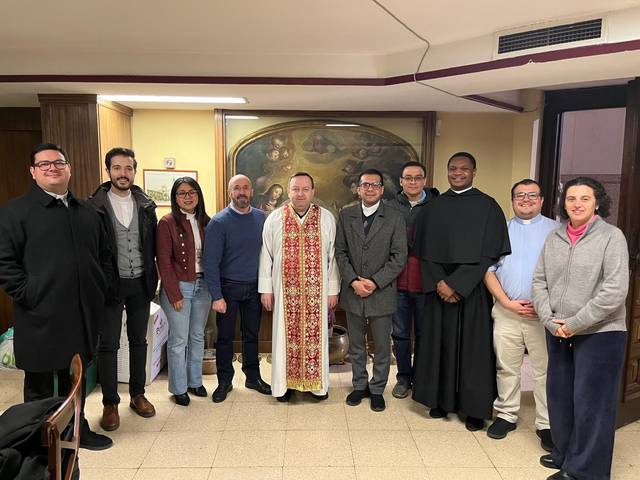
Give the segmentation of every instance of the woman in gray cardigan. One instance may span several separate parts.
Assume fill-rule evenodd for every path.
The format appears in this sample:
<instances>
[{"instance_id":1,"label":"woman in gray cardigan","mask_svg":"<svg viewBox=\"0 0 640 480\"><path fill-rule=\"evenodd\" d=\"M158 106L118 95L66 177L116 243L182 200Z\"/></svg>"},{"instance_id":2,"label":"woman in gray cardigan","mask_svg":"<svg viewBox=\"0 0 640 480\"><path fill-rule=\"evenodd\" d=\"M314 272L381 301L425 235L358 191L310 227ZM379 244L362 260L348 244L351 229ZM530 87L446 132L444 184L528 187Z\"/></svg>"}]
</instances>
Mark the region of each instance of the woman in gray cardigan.
<instances>
[{"instance_id":1,"label":"woman in gray cardigan","mask_svg":"<svg viewBox=\"0 0 640 480\"><path fill-rule=\"evenodd\" d=\"M577 177L565 185L561 200L561 215L570 221L566 225L552 232L547 239L537 265L533 281L533 303L540 319L547 329L548 366L547 381L548 405L552 436L555 446L552 453L541 457L540 462L544 467L560 469L548 479L610 479L615 427L616 403L626 343L625 302L629 279L627 242L620 229L601 220L609 214L610 201L601 183L587 177Z\"/></svg>"}]
</instances>

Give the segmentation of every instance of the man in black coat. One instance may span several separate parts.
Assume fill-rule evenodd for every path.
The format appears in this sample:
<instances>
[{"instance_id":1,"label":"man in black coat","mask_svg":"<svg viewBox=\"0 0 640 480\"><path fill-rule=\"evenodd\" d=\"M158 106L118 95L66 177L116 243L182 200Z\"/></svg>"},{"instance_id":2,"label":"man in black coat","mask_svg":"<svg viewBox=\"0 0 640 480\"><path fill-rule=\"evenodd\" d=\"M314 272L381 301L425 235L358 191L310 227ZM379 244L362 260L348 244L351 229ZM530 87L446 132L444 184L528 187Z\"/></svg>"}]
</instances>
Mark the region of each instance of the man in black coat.
<instances>
[{"instance_id":1,"label":"man in black coat","mask_svg":"<svg viewBox=\"0 0 640 480\"><path fill-rule=\"evenodd\" d=\"M25 371L24 386L25 402L51 397L54 392L54 373L58 379L58 395L65 396L71 388L69 365L74 354L79 352L85 365L94 355L98 329L105 306L108 278L112 276L110 253L104 228L95 210L77 198L67 189L71 173L68 157L62 148L53 144L40 144L32 150L30 171L35 183L28 193L9 202L0 210L0 286L13 298L14 318L14 346L17 366ZM87 421L83 419L81 447L93 449L103 449L112 446L110 438L90 432Z\"/></svg>"},{"instance_id":2,"label":"man in black coat","mask_svg":"<svg viewBox=\"0 0 640 480\"><path fill-rule=\"evenodd\" d=\"M102 218L113 256L112 268L116 274L112 285L117 297L116 302L108 307L100 334L98 351L100 380L102 388L104 406L100 424L104 430L111 431L119 428L120 420L118 410L120 399L117 390L117 356L122 325L122 313L126 308L129 349L129 383L130 407L139 415L146 418L155 416L155 407L145 398L147 344L146 340L150 302L155 295L158 279L155 261L156 215L156 204L142 189L134 184L137 163L134 152L128 148L116 147L106 153L105 165L111 181L103 183L87 201L96 208Z\"/></svg>"}]
</instances>

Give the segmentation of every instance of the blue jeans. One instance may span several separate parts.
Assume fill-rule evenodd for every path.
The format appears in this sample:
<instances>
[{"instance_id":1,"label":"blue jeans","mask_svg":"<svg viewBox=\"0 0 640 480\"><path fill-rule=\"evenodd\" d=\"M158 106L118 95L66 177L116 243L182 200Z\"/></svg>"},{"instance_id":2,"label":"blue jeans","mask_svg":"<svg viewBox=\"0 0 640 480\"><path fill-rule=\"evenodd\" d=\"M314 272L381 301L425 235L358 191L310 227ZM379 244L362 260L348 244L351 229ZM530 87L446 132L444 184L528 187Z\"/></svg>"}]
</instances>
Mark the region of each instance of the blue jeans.
<instances>
[{"instance_id":1,"label":"blue jeans","mask_svg":"<svg viewBox=\"0 0 640 480\"><path fill-rule=\"evenodd\" d=\"M173 308L163 288L160 299L161 305L168 319L169 329L167 350L169 381L169 391L176 395L187 393L187 387L195 388L202 385L202 363L204 348L204 331L211 306L211 298L205 282L201 277L193 282L179 282L180 290L184 298L182 310L178 311Z\"/></svg>"},{"instance_id":2,"label":"blue jeans","mask_svg":"<svg viewBox=\"0 0 640 480\"><path fill-rule=\"evenodd\" d=\"M398 290L397 293L397 306L396 311L392 318L392 330L393 348L397 363L397 381L411 387L413 376L413 370L411 358L412 350L411 334L413 326L415 339L419 336L419 329L425 309L425 295L421 293L416 293Z\"/></svg>"}]
</instances>

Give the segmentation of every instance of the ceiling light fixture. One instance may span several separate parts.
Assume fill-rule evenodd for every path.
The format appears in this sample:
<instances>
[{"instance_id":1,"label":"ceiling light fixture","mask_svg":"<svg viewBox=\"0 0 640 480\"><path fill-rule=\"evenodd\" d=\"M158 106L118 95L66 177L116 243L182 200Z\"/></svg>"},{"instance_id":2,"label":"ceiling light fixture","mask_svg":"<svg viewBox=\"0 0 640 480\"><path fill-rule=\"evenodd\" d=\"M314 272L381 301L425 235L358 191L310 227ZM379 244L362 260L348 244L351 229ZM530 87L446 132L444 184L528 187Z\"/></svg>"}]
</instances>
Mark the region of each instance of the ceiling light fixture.
<instances>
[{"instance_id":1,"label":"ceiling light fixture","mask_svg":"<svg viewBox=\"0 0 640 480\"><path fill-rule=\"evenodd\" d=\"M260 118L258 116L248 115L225 115L225 119L236 120L256 120Z\"/></svg>"},{"instance_id":2,"label":"ceiling light fixture","mask_svg":"<svg viewBox=\"0 0 640 480\"><path fill-rule=\"evenodd\" d=\"M327 127L357 127L361 126L359 124L339 123L328 123L324 125Z\"/></svg>"},{"instance_id":3,"label":"ceiling light fixture","mask_svg":"<svg viewBox=\"0 0 640 480\"><path fill-rule=\"evenodd\" d=\"M186 103L209 104L246 104L247 102L246 98L242 97L208 97L186 96L172 96L150 95L99 95L99 99L103 100L121 102L165 103Z\"/></svg>"}]
</instances>

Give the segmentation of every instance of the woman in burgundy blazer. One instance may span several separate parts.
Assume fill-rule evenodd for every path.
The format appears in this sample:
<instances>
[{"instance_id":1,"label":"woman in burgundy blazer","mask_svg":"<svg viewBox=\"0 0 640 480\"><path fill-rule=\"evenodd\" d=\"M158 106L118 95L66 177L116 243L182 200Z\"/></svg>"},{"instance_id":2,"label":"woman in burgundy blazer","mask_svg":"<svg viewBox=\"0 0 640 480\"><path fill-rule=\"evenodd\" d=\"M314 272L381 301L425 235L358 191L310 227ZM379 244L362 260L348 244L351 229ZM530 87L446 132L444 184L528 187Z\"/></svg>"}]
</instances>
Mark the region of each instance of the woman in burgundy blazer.
<instances>
[{"instance_id":1,"label":"woman in burgundy blazer","mask_svg":"<svg viewBox=\"0 0 640 480\"><path fill-rule=\"evenodd\" d=\"M200 185L191 177L181 177L175 181L171 191L171 211L158 222L156 257L162 285L160 303L168 319L169 331L167 350L169 377L169 391L173 394L176 403L185 406L190 403L189 392L206 398L207 392L202 382L202 361L204 349L204 330L211 307L211 299L204 278L204 271L202 265L202 256L204 244L204 230L209 220L205 210L205 204Z\"/></svg>"}]
</instances>

